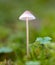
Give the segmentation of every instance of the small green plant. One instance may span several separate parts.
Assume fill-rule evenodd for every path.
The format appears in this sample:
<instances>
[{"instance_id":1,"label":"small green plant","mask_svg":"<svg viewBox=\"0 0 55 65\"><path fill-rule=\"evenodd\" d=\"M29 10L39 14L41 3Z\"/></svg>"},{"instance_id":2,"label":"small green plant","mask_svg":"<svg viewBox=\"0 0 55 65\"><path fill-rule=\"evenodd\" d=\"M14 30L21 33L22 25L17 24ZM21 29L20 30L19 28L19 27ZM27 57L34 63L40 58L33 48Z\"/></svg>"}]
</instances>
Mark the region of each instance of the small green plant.
<instances>
[{"instance_id":1,"label":"small green plant","mask_svg":"<svg viewBox=\"0 0 55 65\"><path fill-rule=\"evenodd\" d=\"M35 41L34 43L29 45L30 47L30 56L29 60L36 62L34 61L40 61L40 65L55 65L55 45L54 47L55 43L53 43L51 40L53 39L50 37L45 37L41 38L43 37L38 37Z\"/></svg>"},{"instance_id":2,"label":"small green plant","mask_svg":"<svg viewBox=\"0 0 55 65\"><path fill-rule=\"evenodd\" d=\"M36 61L32 62L34 61L32 61L26 62L26 65L40 65L40 62Z\"/></svg>"},{"instance_id":3,"label":"small green plant","mask_svg":"<svg viewBox=\"0 0 55 65\"><path fill-rule=\"evenodd\" d=\"M39 37L35 40L38 42L40 42L40 44L50 43L52 39L51 37L45 37L41 38L43 37Z\"/></svg>"}]
</instances>

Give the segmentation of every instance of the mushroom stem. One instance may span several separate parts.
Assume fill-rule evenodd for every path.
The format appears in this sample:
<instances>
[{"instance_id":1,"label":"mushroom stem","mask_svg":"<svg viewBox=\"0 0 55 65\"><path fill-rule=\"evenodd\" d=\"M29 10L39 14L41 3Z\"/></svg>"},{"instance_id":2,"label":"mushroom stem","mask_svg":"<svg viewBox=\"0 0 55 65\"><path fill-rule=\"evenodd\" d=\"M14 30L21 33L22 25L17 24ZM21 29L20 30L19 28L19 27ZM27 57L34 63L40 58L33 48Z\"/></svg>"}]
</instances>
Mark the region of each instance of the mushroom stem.
<instances>
[{"instance_id":1,"label":"mushroom stem","mask_svg":"<svg viewBox=\"0 0 55 65\"><path fill-rule=\"evenodd\" d=\"M26 43L27 47L26 45L27 49L27 58L29 54L29 29L28 20L28 16L26 19Z\"/></svg>"}]
</instances>

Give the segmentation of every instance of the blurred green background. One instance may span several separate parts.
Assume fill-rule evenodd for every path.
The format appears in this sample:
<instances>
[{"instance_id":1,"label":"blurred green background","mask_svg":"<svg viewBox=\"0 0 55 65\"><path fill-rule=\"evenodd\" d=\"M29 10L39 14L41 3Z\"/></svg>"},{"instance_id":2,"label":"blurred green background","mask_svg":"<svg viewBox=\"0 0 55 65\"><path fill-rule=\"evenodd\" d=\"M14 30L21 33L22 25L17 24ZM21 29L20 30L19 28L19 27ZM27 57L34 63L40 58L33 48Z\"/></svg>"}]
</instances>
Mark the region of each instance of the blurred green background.
<instances>
[{"instance_id":1,"label":"blurred green background","mask_svg":"<svg viewBox=\"0 0 55 65\"><path fill-rule=\"evenodd\" d=\"M36 42L35 41L36 38L42 36L40 37L49 36L53 38L53 41L55 41L55 0L0 0L0 47L3 47L4 46L12 48L14 50L13 53L11 54L15 53L14 54L15 57L16 54L16 57L17 55L16 60L18 59L18 61L19 59L18 64L20 63L20 65L22 65L21 61L25 62L23 60L23 59L26 54L26 26L24 21L21 21L20 22L19 17L25 10L28 10L33 13L34 16L35 14L36 20L34 21L29 21L29 33L30 37L29 35L30 39L30 43ZM12 57L13 55L11 55Z\"/></svg>"}]
</instances>

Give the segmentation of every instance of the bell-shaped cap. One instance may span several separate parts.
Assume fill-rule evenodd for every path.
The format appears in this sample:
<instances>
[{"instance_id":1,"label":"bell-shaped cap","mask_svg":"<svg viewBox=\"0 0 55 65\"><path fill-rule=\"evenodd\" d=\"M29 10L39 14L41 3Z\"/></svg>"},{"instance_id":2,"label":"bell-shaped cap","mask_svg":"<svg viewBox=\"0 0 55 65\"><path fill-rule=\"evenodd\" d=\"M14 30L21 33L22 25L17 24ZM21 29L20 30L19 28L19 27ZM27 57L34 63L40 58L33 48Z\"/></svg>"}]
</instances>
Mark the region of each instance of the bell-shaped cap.
<instances>
[{"instance_id":1,"label":"bell-shaped cap","mask_svg":"<svg viewBox=\"0 0 55 65\"><path fill-rule=\"evenodd\" d=\"M21 20L26 20L27 17L29 19L27 20L32 20L36 19L35 16L32 15L29 11L25 11L19 18Z\"/></svg>"}]
</instances>

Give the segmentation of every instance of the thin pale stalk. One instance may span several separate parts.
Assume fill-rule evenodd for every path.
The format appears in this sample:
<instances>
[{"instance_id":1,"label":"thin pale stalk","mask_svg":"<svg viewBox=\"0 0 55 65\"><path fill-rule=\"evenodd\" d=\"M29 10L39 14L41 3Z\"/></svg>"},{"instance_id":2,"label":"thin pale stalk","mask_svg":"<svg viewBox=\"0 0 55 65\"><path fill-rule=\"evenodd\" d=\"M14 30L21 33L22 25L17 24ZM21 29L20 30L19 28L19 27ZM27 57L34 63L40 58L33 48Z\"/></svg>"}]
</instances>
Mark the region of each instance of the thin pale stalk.
<instances>
[{"instance_id":1,"label":"thin pale stalk","mask_svg":"<svg viewBox=\"0 0 55 65\"><path fill-rule=\"evenodd\" d=\"M27 47L26 45L27 49L27 58L29 54L29 27L28 22L28 18L26 18L26 43Z\"/></svg>"}]
</instances>

